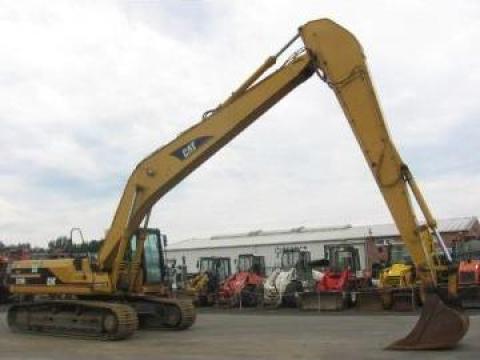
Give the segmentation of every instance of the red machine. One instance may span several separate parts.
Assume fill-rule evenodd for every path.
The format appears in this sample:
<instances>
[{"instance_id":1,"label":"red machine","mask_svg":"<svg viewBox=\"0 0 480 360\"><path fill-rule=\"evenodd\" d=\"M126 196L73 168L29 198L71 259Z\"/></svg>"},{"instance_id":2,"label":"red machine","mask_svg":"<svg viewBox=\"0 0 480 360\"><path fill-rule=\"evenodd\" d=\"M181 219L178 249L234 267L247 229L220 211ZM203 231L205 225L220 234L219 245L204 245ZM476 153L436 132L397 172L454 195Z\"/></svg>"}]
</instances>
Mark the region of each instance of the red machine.
<instances>
[{"instance_id":1,"label":"red machine","mask_svg":"<svg viewBox=\"0 0 480 360\"><path fill-rule=\"evenodd\" d=\"M349 284L353 279L353 275L350 270L346 269L340 272L336 272L331 270L325 272L324 276L321 280L317 282L316 288L317 292L338 291L342 291L347 288Z\"/></svg>"},{"instance_id":2,"label":"red machine","mask_svg":"<svg viewBox=\"0 0 480 360\"><path fill-rule=\"evenodd\" d=\"M0 303L2 303L7 302L9 294L8 292L7 277L8 258L4 256L0 256Z\"/></svg>"},{"instance_id":3,"label":"red machine","mask_svg":"<svg viewBox=\"0 0 480 360\"><path fill-rule=\"evenodd\" d=\"M467 239L457 245L456 251L459 262L458 273L459 288L458 290L460 299L463 307L467 308L470 307L480 307L480 239Z\"/></svg>"},{"instance_id":4,"label":"red machine","mask_svg":"<svg viewBox=\"0 0 480 360\"><path fill-rule=\"evenodd\" d=\"M326 247L327 260L320 260L327 269L322 277L316 284L314 293L306 294L303 298L302 310L340 310L352 306L355 300L356 289L360 287L364 281L363 273L359 277L360 269L360 261L358 249L350 245L332 246Z\"/></svg>"},{"instance_id":5,"label":"red machine","mask_svg":"<svg viewBox=\"0 0 480 360\"><path fill-rule=\"evenodd\" d=\"M459 285L480 285L480 259L469 259L460 262L459 267Z\"/></svg>"},{"instance_id":6,"label":"red machine","mask_svg":"<svg viewBox=\"0 0 480 360\"><path fill-rule=\"evenodd\" d=\"M238 259L238 271L226 279L220 286L218 299L219 303L233 307L240 306L257 306L263 299L263 295L260 289L263 284L265 273L264 257L250 254L241 254Z\"/></svg>"},{"instance_id":7,"label":"red machine","mask_svg":"<svg viewBox=\"0 0 480 360\"><path fill-rule=\"evenodd\" d=\"M354 292L357 287L360 280L357 276L357 272L360 271L360 257L358 253L358 249L350 245L343 246L332 246L328 248L329 269L324 274L323 278L317 282L316 290L320 297L320 310L342 310L351 306L354 301Z\"/></svg>"}]
</instances>

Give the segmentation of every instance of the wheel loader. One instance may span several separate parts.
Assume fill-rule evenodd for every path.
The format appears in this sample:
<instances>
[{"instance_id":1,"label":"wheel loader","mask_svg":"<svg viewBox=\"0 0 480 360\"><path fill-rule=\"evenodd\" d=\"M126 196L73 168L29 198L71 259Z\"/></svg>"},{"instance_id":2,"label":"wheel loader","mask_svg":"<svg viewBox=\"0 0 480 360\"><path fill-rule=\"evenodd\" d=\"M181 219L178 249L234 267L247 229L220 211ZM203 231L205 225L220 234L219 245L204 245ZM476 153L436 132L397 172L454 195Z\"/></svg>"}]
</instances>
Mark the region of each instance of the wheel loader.
<instances>
[{"instance_id":1,"label":"wheel loader","mask_svg":"<svg viewBox=\"0 0 480 360\"><path fill-rule=\"evenodd\" d=\"M312 310L335 311L343 310L354 305L356 301L356 295L360 288L365 288L369 280L365 276L360 265L360 258L358 249L351 245L336 245L332 246L326 246L326 259L323 260L323 265L327 268L321 279L315 283L315 291L302 294L302 310Z\"/></svg>"},{"instance_id":2,"label":"wheel loader","mask_svg":"<svg viewBox=\"0 0 480 360\"><path fill-rule=\"evenodd\" d=\"M382 297L383 308L388 310L405 311L414 310L419 305L419 288L417 283L416 272L411 258L403 245L391 245L389 248L389 265L380 272L379 283L379 288L382 293Z\"/></svg>"},{"instance_id":3,"label":"wheel loader","mask_svg":"<svg viewBox=\"0 0 480 360\"><path fill-rule=\"evenodd\" d=\"M237 267L237 271L220 284L218 295L218 301L219 305L231 307L251 307L261 305L263 301L263 284L265 277L265 265L264 256L258 256L251 254L242 254L238 256Z\"/></svg>"},{"instance_id":4,"label":"wheel loader","mask_svg":"<svg viewBox=\"0 0 480 360\"><path fill-rule=\"evenodd\" d=\"M185 290L186 294L193 297L193 301L196 306L212 306L218 302L218 295L220 286L231 274L231 269L230 258L226 257L201 257L197 265L199 269L199 273L188 282Z\"/></svg>"},{"instance_id":5,"label":"wheel loader","mask_svg":"<svg viewBox=\"0 0 480 360\"><path fill-rule=\"evenodd\" d=\"M280 258L280 266L276 269L265 279L263 287L264 297L263 301L265 306L272 306L301 307L302 294L314 292L315 281L320 275L318 272L313 270L311 266L311 253L306 248L296 247L285 247L281 248L276 248Z\"/></svg>"},{"instance_id":6,"label":"wheel loader","mask_svg":"<svg viewBox=\"0 0 480 360\"><path fill-rule=\"evenodd\" d=\"M458 293L463 308L480 308L480 239L469 238L457 243L455 247L456 252L456 256L459 266L458 270L459 286Z\"/></svg>"},{"instance_id":7,"label":"wheel loader","mask_svg":"<svg viewBox=\"0 0 480 360\"><path fill-rule=\"evenodd\" d=\"M463 308L480 308L480 259L476 258L468 258L468 259L460 261L459 266L459 295L461 303Z\"/></svg>"},{"instance_id":8,"label":"wheel loader","mask_svg":"<svg viewBox=\"0 0 480 360\"><path fill-rule=\"evenodd\" d=\"M318 19L302 25L291 39L275 54L271 56L224 101L204 114L201 120L139 163L128 180L116 212L97 260L81 259L67 259L39 262L20 262L15 265L16 275L9 289L14 294L30 297L33 301L12 306L8 313L8 323L13 330L48 333L59 335L76 334L98 338L118 339L130 336L136 330L138 313L143 313L147 324L166 325L175 328L187 328L195 319L193 304L163 297L158 279L159 269L154 270L144 259L154 260L158 258L155 242L146 241L149 217L153 206L167 193L294 89L310 78L315 77L328 86L334 93L350 126L395 223L417 269L417 275L426 290L426 300L418 323L407 336L391 344L388 348L399 350L452 348L459 342L468 330L468 317L454 307L456 276L450 253L437 229L437 224L410 170L399 154L389 133L373 83L362 46L351 32L329 19ZM430 251L422 245L435 239L448 260L449 278L448 296L439 293L435 266ZM303 43L284 60L279 59L299 38ZM124 260L134 237L137 241L130 261ZM413 202L417 204L425 220L424 226L418 221ZM155 279L154 284L148 284L148 274ZM280 65L272 69L279 60Z\"/></svg>"}]
</instances>

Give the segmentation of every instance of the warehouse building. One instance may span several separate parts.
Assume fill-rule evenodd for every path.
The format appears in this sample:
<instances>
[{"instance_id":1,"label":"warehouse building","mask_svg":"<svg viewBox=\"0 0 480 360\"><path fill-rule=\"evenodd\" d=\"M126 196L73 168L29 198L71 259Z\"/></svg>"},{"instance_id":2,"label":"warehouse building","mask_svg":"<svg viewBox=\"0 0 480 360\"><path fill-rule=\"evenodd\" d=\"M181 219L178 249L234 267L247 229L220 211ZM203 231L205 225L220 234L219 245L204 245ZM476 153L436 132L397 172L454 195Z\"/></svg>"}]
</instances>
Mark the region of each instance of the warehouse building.
<instances>
[{"instance_id":1,"label":"warehouse building","mask_svg":"<svg viewBox=\"0 0 480 360\"><path fill-rule=\"evenodd\" d=\"M213 236L209 238L195 238L173 243L167 248L167 257L169 264L186 264L188 272L196 272L199 258L207 256L215 256L230 257L232 270L236 267L236 260L240 254L252 254L264 256L267 272L279 265L279 251L285 247L300 247L308 249L311 253L313 259L319 259L324 258L325 248L332 245L349 244L359 249L360 258L362 269L366 267L368 247L373 242L379 245L383 244L400 242L399 233L394 224L382 224L367 226L355 226L349 225L330 227L301 227L282 230L274 230L270 231L256 230L244 233L220 235ZM455 242L470 237L480 238L480 225L477 217L464 217L447 219L439 221L439 230L443 236L448 246L452 247Z\"/></svg>"}]
</instances>

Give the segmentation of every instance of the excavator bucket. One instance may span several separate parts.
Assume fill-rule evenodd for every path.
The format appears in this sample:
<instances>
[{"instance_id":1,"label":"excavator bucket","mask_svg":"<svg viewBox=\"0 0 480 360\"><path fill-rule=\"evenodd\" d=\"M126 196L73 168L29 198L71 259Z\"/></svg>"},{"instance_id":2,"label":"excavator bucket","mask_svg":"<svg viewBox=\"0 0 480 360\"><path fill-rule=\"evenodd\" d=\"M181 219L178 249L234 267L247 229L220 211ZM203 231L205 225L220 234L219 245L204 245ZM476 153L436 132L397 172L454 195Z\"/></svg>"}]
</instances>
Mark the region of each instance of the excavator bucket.
<instances>
[{"instance_id":1,"label":"excavator bucket","mask_svg":"<svg viewBox=\"0 0 480 360\"><path fill-rule=\"evenodd\" d=\"M411 332L404 338L396 341L388 346L386 350L433 350L453 348L461 340L468 330L469 326L469 320L468 316L461 312L446 305L437 294L432 293L427 295L420 318Z\"/></svg>"}]
</instances>

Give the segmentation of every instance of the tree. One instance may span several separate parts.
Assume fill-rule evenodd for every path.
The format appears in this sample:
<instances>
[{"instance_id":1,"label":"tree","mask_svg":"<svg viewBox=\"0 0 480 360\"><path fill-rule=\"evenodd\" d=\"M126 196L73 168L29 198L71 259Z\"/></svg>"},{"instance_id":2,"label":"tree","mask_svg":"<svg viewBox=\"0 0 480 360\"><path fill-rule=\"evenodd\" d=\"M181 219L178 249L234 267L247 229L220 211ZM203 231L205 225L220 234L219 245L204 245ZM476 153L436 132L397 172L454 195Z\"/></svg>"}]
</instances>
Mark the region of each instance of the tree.
<instances>
[{"instance_id":1,"label":"tree","mask_svg":"<svg viewBox=\"0 0 480 360\"><path fill-rule=\"evenodd\" d=\"M72 249L72 241L66 236L60 236L53 240L49 241L48 244L48 248L50 252L54 252L60 250L63 252L70 252Z\"/></svg>"},{"instance_id":2,"label":"tree","mask_svg":"<svg viewBox=\"0 0 480 360\"><path fill-rule=\"evenodd\" d=\"M73 243L71 239L66 236L60 236L55 239L48 242L48 250L50 253L59 252L70 254L80 254L93 253L97 253L104 240L92 240L88 242L82 243Z\"/></svg>"}]
</instances>

